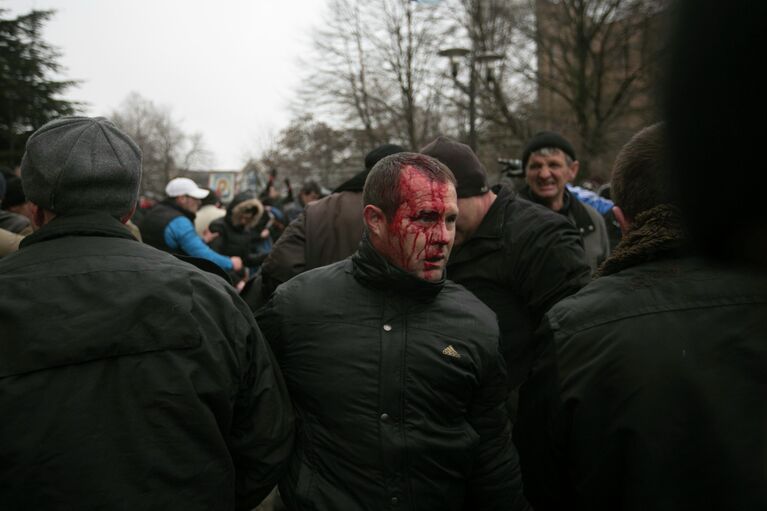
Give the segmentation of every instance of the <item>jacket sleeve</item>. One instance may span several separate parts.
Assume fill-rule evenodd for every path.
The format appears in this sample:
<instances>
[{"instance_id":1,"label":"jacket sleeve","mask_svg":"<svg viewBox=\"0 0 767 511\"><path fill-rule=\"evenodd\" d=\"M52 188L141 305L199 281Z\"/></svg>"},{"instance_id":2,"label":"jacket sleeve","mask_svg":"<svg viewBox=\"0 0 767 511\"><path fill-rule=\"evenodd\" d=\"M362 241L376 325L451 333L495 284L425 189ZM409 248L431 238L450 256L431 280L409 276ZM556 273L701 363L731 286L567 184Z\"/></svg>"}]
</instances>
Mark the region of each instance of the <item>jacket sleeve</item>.
<instances>
[{"instance_id":1,"label":"jacket sleeve","mask_svg":"<svg viewBox=\"0 0 767 511\"><path fill-rule=\"evenodd\" d=\"M265 305L255 311L254 315L260 327L267 342L278 361L282 358L283 352L283 340L281 322L281 318L277 302L279 298L279 294L272 296Z\"/></svg>"},{"instance_id":2,"label":"jacket sleeve","mask_svg":"<svg viewBox=\"0 0 767 511\"><path fill-rule=\"evenodd\" d=\"M513 224L511 229L507 229L505 247L512 252L507 260L516 262L509 271L510 282L507 284L513 289L517 289L527 306L536 329L547 311L556 303L578 291L590 281L591 272L579 232L566 218L545 208L517 198L512 204L513 210L510 217Z\"/></svg>"},{"instance_id":3,"label":"jacket sleeve","mask_svg":"<svg viewBox=\"0 0 767 511\"><path fill-rule=\"evenodd\" d=\"M216 264L225 270L232 270L233 266L232 261L227 257L217 253L207 246L196 232L192 223L189 219L183 216L180 216L173 219L165 228L164 237L166 243L172 250L181 250L184 254L209 260Z\"/></svg>"},{"instance_id":4,"label":"jacket sleeve","mask_svg":"<svg viewBox=\"0 0 767 511\"><path fill-rule=\"evenodd\" d=\"M537 511L568 509L573 501L567 497L565 448L568 435L566 413L560 398L559 376L554 337L548 322L545 318L537 334L540 353L528 379L520 389L519 415L514 427L514 440L519 450L526 496Z\"/></svg>"},{"instance_id":5,"label":"jacket sleeve","mask_svg":"<svg viewBox=\"0 0 767 511\"><path fill-rule=\"evenodd\" d=\"M463 508L467 510L506 510L521 511L530 509L524 496L518 456L511 438L511 428L505 404L507 392L505 364L500 353L496 352L495 356L489 361L479 389L474 397L467 419L479 436L479 443L473 469L467 485L467 496Z\"/></svg>"},{"instance_id":6,"label":"jacket sleeve","mask_svg":"<svg viewBox=\"0 0 767 511\"><path fill-rule=\"evenodd\" d=\"M605 219L601 214L598 218L599 219L596 223L596 228L598 232L600 239L602 252L604 255L601 261L602 263L610 256L611 252L611 247Z\"/></svg>"},{"instance_id":7,"label":"jacket sleeve","mask_svg":"<svg viewBox=\"0 0 767 511\"><path fill-rule=\"evenodd\" d=\"M252 510L268 495L284 472L293 449L294 431L294 419L291 402L279 367L261 332L251 318L252 328L250 333L247 368L243 376L234 409L234 417L230 440L230 445L236 472L236 509Z\"/></svg>"},{"instance_id":8,"label":"jacket sleeve","mask_svg":"<svg viewBox=\"0 0 767 511\"><path fill-rule=\"evenodd\" d=\"M306 240L305 229L305 214L302 213L297 219L290 223L279 238L266 258L262 266L263 294L264 299L268 299L274 291L278 285L303 272L306 268L305 249Z\"/></svg>"}]
</instances>

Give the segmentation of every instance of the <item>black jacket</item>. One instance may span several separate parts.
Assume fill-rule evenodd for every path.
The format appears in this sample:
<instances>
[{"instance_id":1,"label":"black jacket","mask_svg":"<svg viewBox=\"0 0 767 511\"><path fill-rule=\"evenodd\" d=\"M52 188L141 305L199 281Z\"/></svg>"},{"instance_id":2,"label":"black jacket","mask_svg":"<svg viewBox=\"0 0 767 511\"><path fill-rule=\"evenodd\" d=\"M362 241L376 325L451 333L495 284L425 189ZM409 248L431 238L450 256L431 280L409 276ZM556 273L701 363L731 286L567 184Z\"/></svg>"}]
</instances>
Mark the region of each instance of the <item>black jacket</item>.
<instances>
[{"instance_id":1,"label":"black jacket","mask_svg":"<svg viewBox=\"0 0 767 511\"><path fill-rule=\"evenodd\" d=\"M261 231L267 227L264 205L247 191L237 195L228 206L224 217L212 221L209 227L210 231L219 235L208 244L212 249L218 253L228 256L236 256L241 257L246 267L257 268L267 256L271 247L271 239L261 239Z\"/></svg>"},{"instance_id":2,"label":"black jacket","mask_svg":"<svg viewBox=\"0 0 767 511\"><path fill-rule=\"evenodd\" d=\"M194 224L195 214L185 210L179 206L171 199L166 199L156 205L145 214L138 226L141 233L142 241L151 246L170 253L175 252L165 243L165 230L169 223L175 218L181 216L186 216Z\"/></svg>"},{"instance_id":3,"label":"black jacket","mask_svg":"<svg viewBox=\"0 0 767 511\"><path fill-rule=\"evenodd\" d=\"M611 247L605 218L593 208L577 199L569 190L565 188L563 196L563 207L558 213L566 217L578 230L582 236L586 257L593 274L610 254ZM521 196L533 202L538 202L538 198L533 194L531 188L526 185L520 191Z\"/></svg>"},{"instance_id":4,"label":"black jacket","mask_svg":"<svg viewBox=\"0 0 767 511\"><path fill-rule=\"evenodd\" d=\"M691 257L668 257L643 263L597 279L579 293L559 303L549 312L542 340L547 349L520 395L520 420L515 429L524 471L526 492L537 511L566 509L587 510L767 510L767 283L767 274L756 270L717 267Z\"/></svg>"},{"instance_id":5,"label":"black jacket","mask_svg":"<svg viewBox=\"0 0 767 511\"><path fill-rule=\"evenodd\" d=\"M0 428L0 504L2 510L125 509L251 509L269 492L282 471L292 446L292 412L281 375L248 309L224 281L135 240L117 220L99 212L57 218L24 240L20 251L0 260Z\"/></svg>"},{"instance_id":6,"label":"black jacket","mask_svg":"<svg viewBox=\"0 0 767 511\"><path fill-rule=\"evenodd\" d=\"M530 368L534 355L533 333L542 319L545 312L558 301L576 292L589 281L590 273L579 234L565 218L544 207L517 197L509 188L500 188L497 197L472 238L452 250L446 273L450 279L466 287L496 313L500 325L502 351L508 368L510 388L515 388L524 380Z\"/></svg>"},{"instance_id":7,"label":"black jacket","mask_svg":"<svg viewBox=\"0 0 767 511\"><path fill-rule=\"evenodd\" d=\"M388 264L365 240L352 258L300 274L278 288L270 303L256 315L281 365L299 419L297 446L286 478L280 483L281 493L291 510L448 510L526 509L504 404L506 392L504 363L498 352L498 331L493 313L463 288L451 282L430 283L411 276Z\"/></svg>"}]
</instances>

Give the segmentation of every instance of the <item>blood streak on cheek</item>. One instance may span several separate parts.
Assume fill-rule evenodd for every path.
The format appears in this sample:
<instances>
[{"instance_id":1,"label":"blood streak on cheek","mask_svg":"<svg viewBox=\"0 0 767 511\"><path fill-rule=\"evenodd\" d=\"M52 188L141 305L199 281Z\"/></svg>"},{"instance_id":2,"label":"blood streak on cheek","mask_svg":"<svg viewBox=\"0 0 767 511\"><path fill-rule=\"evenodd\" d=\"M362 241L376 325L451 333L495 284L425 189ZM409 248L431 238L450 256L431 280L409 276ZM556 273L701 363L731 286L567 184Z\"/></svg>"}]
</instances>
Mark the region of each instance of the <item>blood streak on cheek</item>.
<instances>
[{"instance_id":1,"label":"blood streak on cheek","mask_svg":"<svg viewBox=\"0 0 767 511\"><path fill-rule=\"evenodd\" d=\"M408 270L409 254L415 251L417 244L417 239L422 229L419 225L412 223L411 219L418 213L414 209L414 193L405 179L404 172L400 179L400 190L403 201L397 211L390 225L390 232L397 245L396 254L391 254L401 268ZM408 244L410 247L408 251Z\"/></svg>"}]
</instances>

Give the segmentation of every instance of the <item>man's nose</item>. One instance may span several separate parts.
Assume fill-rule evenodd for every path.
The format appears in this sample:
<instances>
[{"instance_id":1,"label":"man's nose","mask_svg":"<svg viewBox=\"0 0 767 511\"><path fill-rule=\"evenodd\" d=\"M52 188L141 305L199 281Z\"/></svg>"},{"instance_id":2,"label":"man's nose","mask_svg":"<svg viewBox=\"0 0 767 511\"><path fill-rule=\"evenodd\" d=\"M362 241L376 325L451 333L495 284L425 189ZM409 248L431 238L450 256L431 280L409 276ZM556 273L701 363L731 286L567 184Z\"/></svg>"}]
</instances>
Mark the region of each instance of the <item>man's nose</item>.
<instances>
[{"instance_id":1,"label":"man's nose","mask_svg":"<svg viewBox=\"0 0 767 511\"><path fill-rule=\"evenodd\" d=\"M448 245L452 239L454 235L454 231L448 228L447 222L440 222L435 228L435 233L432 241L436 244L444 245Z\"/></svg>"},{"instance_id":2,"label":"man's nose","mask_svg":"<svg viewBox=\"0 0 767 511\"><path fill-rule=\"evenodd\" d=\"M547 178L551 176L551 172L549 167L546 165L544 165L540 168L539 173L539 177L543 178Z\"/></svg>"}]
</instances>

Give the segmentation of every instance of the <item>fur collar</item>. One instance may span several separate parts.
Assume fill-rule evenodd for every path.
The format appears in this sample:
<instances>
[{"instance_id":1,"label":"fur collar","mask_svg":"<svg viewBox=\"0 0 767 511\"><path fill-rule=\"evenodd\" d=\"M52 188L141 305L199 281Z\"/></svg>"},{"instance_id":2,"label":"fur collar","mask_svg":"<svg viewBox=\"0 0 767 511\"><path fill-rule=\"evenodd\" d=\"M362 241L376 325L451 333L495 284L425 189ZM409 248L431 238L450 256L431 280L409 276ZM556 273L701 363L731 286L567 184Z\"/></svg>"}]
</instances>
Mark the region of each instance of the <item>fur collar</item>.
<instances>
[{"instance_id":1,"label":"fur collar","mask_svg":"<svg viewBox=\"0 0 767 511\"><path fill-rule=\"evenodd\" d=\"M596 278L616 273L624 269L649 261L663 258L673 253L684 251L687 247L688 236L684 230L680 212L676 207L668 204L663 204L640 213L637 217L630 231L625 233L621 241L611 254L600 267L593 277Z\"/></svg>"}]
</instances>

